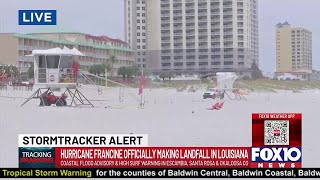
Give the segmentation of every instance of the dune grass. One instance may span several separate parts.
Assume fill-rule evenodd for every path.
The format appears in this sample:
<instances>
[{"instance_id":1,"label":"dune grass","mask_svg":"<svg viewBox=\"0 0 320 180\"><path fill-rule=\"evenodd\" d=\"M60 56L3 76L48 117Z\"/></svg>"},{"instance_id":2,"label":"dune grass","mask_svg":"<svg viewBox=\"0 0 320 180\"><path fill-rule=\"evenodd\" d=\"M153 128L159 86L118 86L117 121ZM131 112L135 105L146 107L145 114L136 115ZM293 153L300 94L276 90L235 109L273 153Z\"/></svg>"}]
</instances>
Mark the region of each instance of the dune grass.
<instances>
[{"instance_id":1,"label":"dune grass","mask_svg":"<svg viewBox=\"0 0 320 180\"><path fill-rule=\"evenodd\" d=\"M268 80L258 80L252 81L248 80L246 81L242 80L235 82L235 87L239 88L248 89L252 91L265 91L274 92L277 90L291 90L296 93L300 92L301 90L320 89L320 82L316 82L296 81L288 81Z\"/></svg>"}]
</instances>

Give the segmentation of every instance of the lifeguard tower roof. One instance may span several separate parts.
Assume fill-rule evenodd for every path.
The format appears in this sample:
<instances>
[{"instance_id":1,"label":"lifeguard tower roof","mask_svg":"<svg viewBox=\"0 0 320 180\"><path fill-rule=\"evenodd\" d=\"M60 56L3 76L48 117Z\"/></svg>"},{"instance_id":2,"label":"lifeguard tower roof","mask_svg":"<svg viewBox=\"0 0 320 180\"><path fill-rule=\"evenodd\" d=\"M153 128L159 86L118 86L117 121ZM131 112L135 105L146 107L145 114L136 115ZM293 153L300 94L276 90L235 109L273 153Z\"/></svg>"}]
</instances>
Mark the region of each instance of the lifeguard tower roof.
<instances>
[{"instance_id":1,"label":"lifeguard tower roof","mask_svg":"<svg viewBox=\"0 0 320 180\"><path fill-rule=\"evenodd\" d=\"M31 55L27 56L34 56L34 69L35 85L43 85L46 87L59 87L57 88L66 87L76 87L76 80L77 72L75 72L75 62L73 58L75 56L84 56L84 54L79 51L75 48L71 49L65 47L62 49L60 47L44 50L33 50Z\"/></svg>"}]
</instances>

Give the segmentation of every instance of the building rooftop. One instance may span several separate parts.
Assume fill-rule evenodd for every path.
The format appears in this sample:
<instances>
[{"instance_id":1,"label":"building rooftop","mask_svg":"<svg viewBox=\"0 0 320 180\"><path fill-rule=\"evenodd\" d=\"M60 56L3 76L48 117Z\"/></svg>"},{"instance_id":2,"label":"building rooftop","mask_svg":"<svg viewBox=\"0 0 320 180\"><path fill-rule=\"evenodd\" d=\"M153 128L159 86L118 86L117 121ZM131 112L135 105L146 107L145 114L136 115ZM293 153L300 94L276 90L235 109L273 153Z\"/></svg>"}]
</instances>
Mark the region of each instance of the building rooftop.
<instances>
[{"instance_id":1,"label":"building rooftop","mask_svg":"<svg viewBox=\"0 0 320 180\"><path fill-rule=\"evenodd\" d=\"M44 27L37 29L38 30L31 33L27 33L30 35L43 34L81 34L86 36L86 38L93 39L100 41L113 42L126 45L130 45L128 43L122 40L118 39L111 38L107 36L97 36L91 35L87 33L83 33L78 31L72 30L67 30L63 28L56 26L48 26Z\"/></svg>"},{"instance_id":2,"label":"building rooftop","mask_svg":"<svg viewBox=\"0 0 320 180\"><path fill-rule=\"evenodd\" d=\"M113 45L106 45L102 44L100 45L92 43L94 42L75 40L77 41L70 41L63 39L57 39L49 38L42 36L38 35L36 35L40 33L36 33L32 34L14 34L14 37L21 38L26 38L36 40L48 41L61 44L68 45L78 45L87 46L99 49L118 50L130 52L132 52L132 50L130 48L126 47L121 47ZM83 33L79 33L87 36L92 36ZM73 34L76 32L68 32ZM63 33L67 33L67 32L63 32ZM118 40L116 41L120 41L122 40ZM49 32L46 32L46 33L50 33ZM50 32L51 33L53 33L54 32ZM58 33L60 33L59 31ZM107 37L106 35L105 37ZM114 40L113 38L112 40Z\"/></svg>"}]
</instances>

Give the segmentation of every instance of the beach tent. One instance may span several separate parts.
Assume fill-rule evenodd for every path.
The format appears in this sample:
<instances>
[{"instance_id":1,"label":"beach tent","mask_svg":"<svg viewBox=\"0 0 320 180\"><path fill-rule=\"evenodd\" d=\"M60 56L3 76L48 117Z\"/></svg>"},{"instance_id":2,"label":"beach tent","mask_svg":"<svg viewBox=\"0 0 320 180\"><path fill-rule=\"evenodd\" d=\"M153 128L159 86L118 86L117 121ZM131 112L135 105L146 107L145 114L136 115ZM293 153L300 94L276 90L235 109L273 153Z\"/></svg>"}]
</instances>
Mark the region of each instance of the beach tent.
<instances>
[{"instance_id":1,"label":"beach tent","mask_svg":"<svg viewBox=\"0 0 320 180\"><path fill-rule=\"evenodd\" d=\"M235 81L238 77L235 73L229 72L218 72L220 73L216 73L217 77L217 89L220 90L234 90L233 85Z\"/></svg>"},{"instance_id":2,"label":"beach tent","mask_svg":"<svg viewBox=\"0 0 320 180\"><path fill-rule=\"evenodd\" d=\"M78 50L79 49L74 48L72 49L71 50L71 51L74 55L79 56L86 56Z\"/></svg>"}]
</instances>

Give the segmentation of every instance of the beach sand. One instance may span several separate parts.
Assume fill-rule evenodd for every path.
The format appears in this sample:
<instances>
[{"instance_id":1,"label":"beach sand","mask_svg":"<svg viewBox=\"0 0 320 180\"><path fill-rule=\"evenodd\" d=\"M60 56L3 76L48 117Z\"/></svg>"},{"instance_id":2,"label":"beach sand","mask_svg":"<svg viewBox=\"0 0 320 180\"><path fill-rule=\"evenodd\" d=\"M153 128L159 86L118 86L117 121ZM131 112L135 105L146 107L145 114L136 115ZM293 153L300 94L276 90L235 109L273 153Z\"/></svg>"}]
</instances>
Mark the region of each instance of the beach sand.
<instances>
[{"instance_id":1,"label":"beach sand","mask_svg":"<svg viewBox=\"0 0 320 180\"><path fill-rule=\"evenodd\" d=\"M31 95L32 91L0 91L0 141L1 145L0 162L0 167L18 167L18 134L117 134L124 133L149 134L149 146L251 146L251 113L277 112L302 113L303 139L302 156L303 167L320 167L319 143L316 139L320 137L319 124L320 91L313 90L296 93L289 91L281 91L274 93L251 92L247 97L247 101L233 101L226 98L224 107L219 111L206 110L218 100L209 99L203 100L202 95L205 90L199 90L195 93L179 92L175 89L144 89L144 98L146 102L144 109L137 108L139 103L138 89L124 89L123 102L119 102L119 88L109 88L100 95L95 87L83 87L79 89L95 104L93 108L38 107L40 100L33 100L21 108L24 99L18 97L26 98Z\"/></svg>"}]
</instances>

